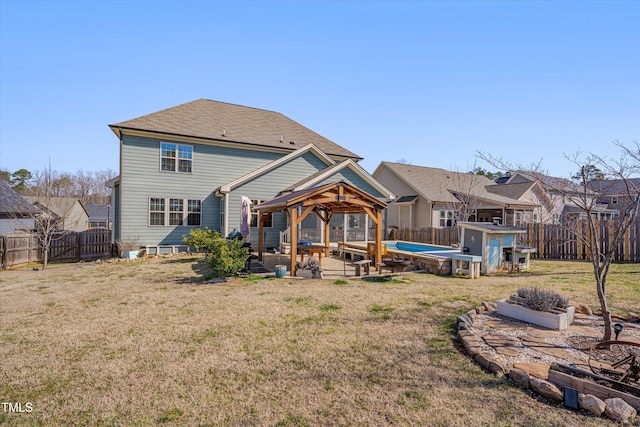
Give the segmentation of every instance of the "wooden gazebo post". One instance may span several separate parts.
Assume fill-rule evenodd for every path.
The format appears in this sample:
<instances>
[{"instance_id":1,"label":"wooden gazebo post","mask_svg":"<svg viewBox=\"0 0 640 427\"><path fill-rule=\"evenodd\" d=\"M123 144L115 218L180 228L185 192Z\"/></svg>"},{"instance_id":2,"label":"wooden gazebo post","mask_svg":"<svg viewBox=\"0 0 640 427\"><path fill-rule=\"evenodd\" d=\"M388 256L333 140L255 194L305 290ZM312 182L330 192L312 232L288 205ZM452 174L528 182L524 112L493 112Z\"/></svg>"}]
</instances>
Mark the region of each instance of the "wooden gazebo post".
<instances>
[{"instance_id":1,"label":"wooden gazebo post","mask_svg":"<svg viewBox=\"0 0 640 427\"><path fill-rule=\"evenodd\" d=\"M263 235L263 227L264 229L263 223L265 218L262 213L263 212L258 212L258 260L262 262L263 260L263 252L264 248Z\"/></svg>"},{"instance_id":2,"label":"wooden gazebo post","mask_svg":"<svg viewBox=\"0 0 640 427\"><path fill-rule=\"evenodd\" d=\"M290 238L291 242L290 243L291 247L290 254L290 272L292 277L296 276L297 251L298 241L298 208L295 206L289 208L289 214L291 222L290 229L291 229Z\"/></svg>"},{"instance_id":3,"label":"wooden gazebo post","mask_svg":"<svg viewBox=\"0 0 640 427\"><path fill-rule=\"evenodd\" d=\"M375 267L378 271L382 262L382 209L376 209L376 223L375 252Z\"/></svg>"}]
</instances>

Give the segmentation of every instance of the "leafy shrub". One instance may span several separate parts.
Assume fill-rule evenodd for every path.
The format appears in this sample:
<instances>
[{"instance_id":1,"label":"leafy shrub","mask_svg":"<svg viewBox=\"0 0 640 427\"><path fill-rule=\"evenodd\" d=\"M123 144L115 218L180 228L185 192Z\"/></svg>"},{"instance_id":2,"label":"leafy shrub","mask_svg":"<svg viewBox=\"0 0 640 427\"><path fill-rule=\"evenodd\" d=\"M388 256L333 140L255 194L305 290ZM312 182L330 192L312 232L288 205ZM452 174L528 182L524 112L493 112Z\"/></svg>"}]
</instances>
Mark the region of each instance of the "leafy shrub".
<instances>
[{"instance_id":1,"label":"leafy shrub","mask_svg":"<svg viewBox=\"0 0 640 427\"><path fill-rule=\"evenodd\" d=\"M243 247L244 240L235 239L227 240L218 232L205 227L204 229L191 229L189 236L183 236L183 240L186 244L199 250L205 251L209 255L206 261L207 265L212 269L216 277L228 277L236 274L243 269L249 254L248 248Z\"/></svg>"},{"instance_id":2,"label":"leafy shrub","mask_svg":"<svg viewBox=\"0 0 640 427\"><path fill-rule=\"evenodd\" d=\"M568 299L551 290L545 290L533 287L534 288L520 288L517 292L517 296L523 299L523 302L526 307L533 310L542 311L549 311L555 308L567 308L569 304Z\"/></svg>"}]
</instances>

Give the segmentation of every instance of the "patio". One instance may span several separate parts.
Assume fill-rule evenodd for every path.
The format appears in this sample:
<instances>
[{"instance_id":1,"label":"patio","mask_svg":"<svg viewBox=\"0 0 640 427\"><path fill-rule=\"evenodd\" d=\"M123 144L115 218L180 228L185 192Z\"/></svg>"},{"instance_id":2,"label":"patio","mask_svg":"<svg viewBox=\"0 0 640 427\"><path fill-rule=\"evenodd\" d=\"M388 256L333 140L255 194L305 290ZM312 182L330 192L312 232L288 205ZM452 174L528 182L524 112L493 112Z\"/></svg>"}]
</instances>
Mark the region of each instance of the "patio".
<instances>
[{"instance_id":1,"label":"patio","mask_svg":"<svg viewBox=\"0 0 640 427\"><path fill-rule=\"evenodd\" d=\"M323 256L322 261L322 273L324 279L357 278L367 277L366 275L356 276L356 265L348 259L344 261L340 258L334 255L329 256ZM285 265L288 267L291 263L291 259L290 255L268 253L264 253L262 261L252 260L251 267L252 273L259 274L275 274L276 269L275 265ZM370 270L370 276L383 276L388 275L379 273L372 267ZM287 267L287 278L291 278L289 269ZM298 260L301 258L298 255Z\"/></svg>"}]
</instances>

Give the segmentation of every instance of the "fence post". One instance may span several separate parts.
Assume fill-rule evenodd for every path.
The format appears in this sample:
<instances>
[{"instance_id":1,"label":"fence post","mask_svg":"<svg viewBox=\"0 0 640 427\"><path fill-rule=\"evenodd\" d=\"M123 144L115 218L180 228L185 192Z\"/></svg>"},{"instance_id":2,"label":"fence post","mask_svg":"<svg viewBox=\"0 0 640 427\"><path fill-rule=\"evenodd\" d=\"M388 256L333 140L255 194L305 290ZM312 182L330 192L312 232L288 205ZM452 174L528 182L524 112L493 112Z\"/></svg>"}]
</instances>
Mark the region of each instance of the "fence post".
<instances>
[{"instance_id":1,"label":"fence post","mask_svg":"<svg viewBox=\"0 0 640 427\"><path fill-rule=\"evenodd\" d=\"M544 258L545 252L544 248L545 244L545 227L544 223L539 225L538 234L538 253L540 254L540 258Z\"/></svg>"},{"instance_id":2,"label":"fence post","mask_svg":"<svg viewBox=\"0 0 640 427\"><path fill-rule=\"evenodd\" d=\"M5 265L6 251L6 238L4 235L0 235L0 269L3 270L7 268L6 263Z\"/></svg>"},{"instance_id":3,"label":"fence post","mask_svg":"<svg viewBox=\"0 0 640 427\"><path fill-rule=\"evenodd\" d=\"M631 230L631 226L625 231L624 238L624 242L623 246L624 254L623 258L626 262L627 261L631 260L631 247L630 243Z\"/></svg>"}]
</instances>

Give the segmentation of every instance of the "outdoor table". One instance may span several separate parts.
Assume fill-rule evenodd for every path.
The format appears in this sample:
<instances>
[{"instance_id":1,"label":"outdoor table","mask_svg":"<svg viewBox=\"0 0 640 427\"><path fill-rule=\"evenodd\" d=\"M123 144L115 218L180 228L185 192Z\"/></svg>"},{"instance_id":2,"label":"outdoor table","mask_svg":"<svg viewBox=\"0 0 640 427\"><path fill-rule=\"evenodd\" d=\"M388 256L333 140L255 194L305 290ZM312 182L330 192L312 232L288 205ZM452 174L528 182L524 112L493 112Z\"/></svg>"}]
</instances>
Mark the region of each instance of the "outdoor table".
<instances>
[{"instance_id":1,"label":"outdoor table","mask_svg":"<svg viewBox=\"0 0 640 427\"><path fill-rule=\"evenodd\" d=\"M312 257L314 253L318 253L318 257L319 265L322 266L322 255L324 251L325 253L326 247L323 245L298 245L297 247L300 252L301 256L301 262L304 262L304 256L306 251Z\"/></svg>"}]
</instances>

